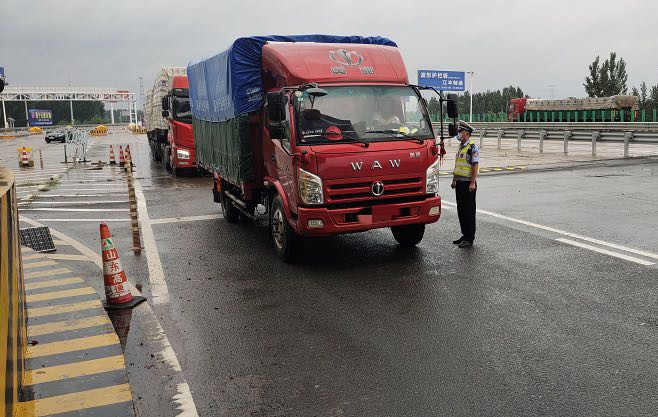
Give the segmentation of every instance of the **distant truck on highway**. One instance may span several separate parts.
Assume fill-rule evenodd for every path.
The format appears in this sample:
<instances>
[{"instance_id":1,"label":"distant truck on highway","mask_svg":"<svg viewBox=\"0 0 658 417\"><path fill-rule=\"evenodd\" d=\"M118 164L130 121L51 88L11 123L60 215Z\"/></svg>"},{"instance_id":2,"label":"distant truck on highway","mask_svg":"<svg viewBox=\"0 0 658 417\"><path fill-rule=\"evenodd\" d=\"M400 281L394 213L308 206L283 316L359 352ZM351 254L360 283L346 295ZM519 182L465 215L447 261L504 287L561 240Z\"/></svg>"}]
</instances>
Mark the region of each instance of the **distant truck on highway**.
<instances>
[{"instance_id":1,"label":"distant truck on highway","mask_svg":"<svg viewBox=\"0 0 658 417\"><path fill-rule=\"evenodd\" d=\"M214 201L220 203L226 222L237 222L240 217L267 221L274 249L281 258L288 260L296 256L302 237L335 235L391 227L393 237L402 246L414 246L422 240L426 224L437 222L441 214L441 200L439 196L439 152L425 102L417 87L409 84L406 68L395 42L381 37L299 35L237 38L229 49L214 56L188 65L191 105L198 163L214 174Z\"/></svg>"},{"instance_id":2,"label":"distant truck on highway","mask_svg":"<svg viewBox=\"0 0 658 417\"><path fill-rule=\"evenodd\" d=\"M183 169L196 168L195 149L192 127L192 116L189 104L189 86L185 67L163 67L157 75L152 89L146 93L144 103L144 116L148 139L153 160L160 163L168 170L172 170L174 174Z\"/></svg>"},{"instance_id":3,"label":"distant truck on highway","mask_svg":"<svg viewBox=\"0 0 658 417\"><path fill-rule=\"evenodd\" d=\"M638 97L631 95L617 95L608 97L580 98L571 97L571 98L554 100L525 98L511 98L508 115L509 121L523 121L525 116L525 121L538 122L536 121L548 122L555 121L572 122L595 121L605 122L616 121L631 121L638 108Z\"/></svg>"}]
</instances>

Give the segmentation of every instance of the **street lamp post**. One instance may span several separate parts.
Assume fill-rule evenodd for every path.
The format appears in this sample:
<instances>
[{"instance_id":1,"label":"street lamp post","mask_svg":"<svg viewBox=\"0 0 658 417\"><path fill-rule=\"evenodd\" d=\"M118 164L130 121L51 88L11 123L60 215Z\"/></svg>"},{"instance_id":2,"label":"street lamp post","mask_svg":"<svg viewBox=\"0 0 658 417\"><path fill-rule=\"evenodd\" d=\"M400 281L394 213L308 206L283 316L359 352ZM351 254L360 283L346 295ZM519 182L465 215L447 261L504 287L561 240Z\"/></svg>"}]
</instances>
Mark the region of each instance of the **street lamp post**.
<instances>
[{"instance_id":1,"label":"street lamp post","mask_svg":"<svg viewBox=\"0 0 658 417\"><path fill-rule=\"evenodd\" d=\"M470 75L470 86L469 90L470 100L469 123L473 122L473 80L475 72L471 71L466 72Z\"/></svg>"}]
</instances>

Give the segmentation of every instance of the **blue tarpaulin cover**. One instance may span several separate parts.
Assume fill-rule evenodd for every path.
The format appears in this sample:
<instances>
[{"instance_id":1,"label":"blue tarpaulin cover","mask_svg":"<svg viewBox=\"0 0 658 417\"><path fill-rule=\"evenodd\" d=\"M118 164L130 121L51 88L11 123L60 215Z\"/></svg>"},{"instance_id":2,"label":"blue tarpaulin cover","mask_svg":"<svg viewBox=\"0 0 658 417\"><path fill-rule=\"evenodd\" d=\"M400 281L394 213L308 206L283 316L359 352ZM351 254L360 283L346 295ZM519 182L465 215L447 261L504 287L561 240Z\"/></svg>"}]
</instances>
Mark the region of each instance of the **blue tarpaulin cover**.
<instances>
[{"instance_id":1,"label":"blue tarpaulin cover","mask_svg":"<svg viewBox=\"0 0 658 417\"><path fill-rule=\"evenodd\" d=\"M190 62L187 68L191 109L194 116L200 120L220 122L257 110L262 106L264 99L264 90L261 75L262 46L268 42L305 42L371 44L397 47L395 43L389 39L381 37L340 36L315 34L313 35L298 35L282 36L276 35L239 38L225 51L206 59Z\"/></svg>"}]
</instances>

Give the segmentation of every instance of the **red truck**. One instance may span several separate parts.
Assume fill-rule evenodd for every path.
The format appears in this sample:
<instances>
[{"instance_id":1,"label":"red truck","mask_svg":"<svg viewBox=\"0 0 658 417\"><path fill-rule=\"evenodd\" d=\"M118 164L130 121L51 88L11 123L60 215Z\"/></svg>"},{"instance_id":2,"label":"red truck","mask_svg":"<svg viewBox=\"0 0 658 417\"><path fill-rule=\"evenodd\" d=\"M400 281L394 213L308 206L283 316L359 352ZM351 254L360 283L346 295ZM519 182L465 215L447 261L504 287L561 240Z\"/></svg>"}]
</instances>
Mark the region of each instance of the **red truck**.
<instances>
[{"instance_id":1,"label":"red truck","mask_svg":"<svg viewBox=\"0 0 658 417\"><path fill-rule=\"evenodd\" d=\"M234 223L240 218L266 217L275 252L285 260L293 259L303 237L335 235L391 227L393 237L401 246L414 246L422 240L426 224L437 222L441 214L438 149L424 100L417 87L410 85L402 58L395 43L385 38L351 36L297 35L239 38L227 51L188 65L191 104L198 162L214 174L213 199L221 204L225 220Z\"/></svg>"},{"instance_id":2,"label":"red truck","mask_svg":"<svg viewBox=\"0 0 658 417\"><path fill-rule=\"evenodd\" d=\"M184 67L163 67L156 77L153 88L145 98L144 110L148 137L154 161L160 162L168 170L173 171L174 175L182 169L193 169L197 167L195 156L195 148L192 127L192 116L189 103L189 85Z\"/></svg>"}]
</instances>

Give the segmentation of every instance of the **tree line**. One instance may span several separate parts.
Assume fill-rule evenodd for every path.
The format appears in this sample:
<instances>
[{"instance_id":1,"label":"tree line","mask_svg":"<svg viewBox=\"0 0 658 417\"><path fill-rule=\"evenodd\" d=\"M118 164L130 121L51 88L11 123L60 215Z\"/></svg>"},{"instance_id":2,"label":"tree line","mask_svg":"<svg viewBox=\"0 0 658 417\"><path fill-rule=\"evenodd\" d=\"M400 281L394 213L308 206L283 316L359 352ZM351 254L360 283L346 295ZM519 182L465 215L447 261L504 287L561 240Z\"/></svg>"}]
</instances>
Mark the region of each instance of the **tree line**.
<instances>
[{"instance_id":1,"label":"tree line","mask_svg":"<svg viewBox=\"0 0 658 417\"><path fill-rule=\"evenodd\" d=\"M608 58L602 63L598 55L589 67L589 73L585 78L583 85L587 94L591 97L604 97L621 94L628 94L626 63L624 59L620 57L618 58L616 52L611 52ZM630 93L638 97L638 105L641 110L646 110L658 108L658 83L650 88L644 80L639 87L633 86Z\"/></svg>"}]
</instances>

